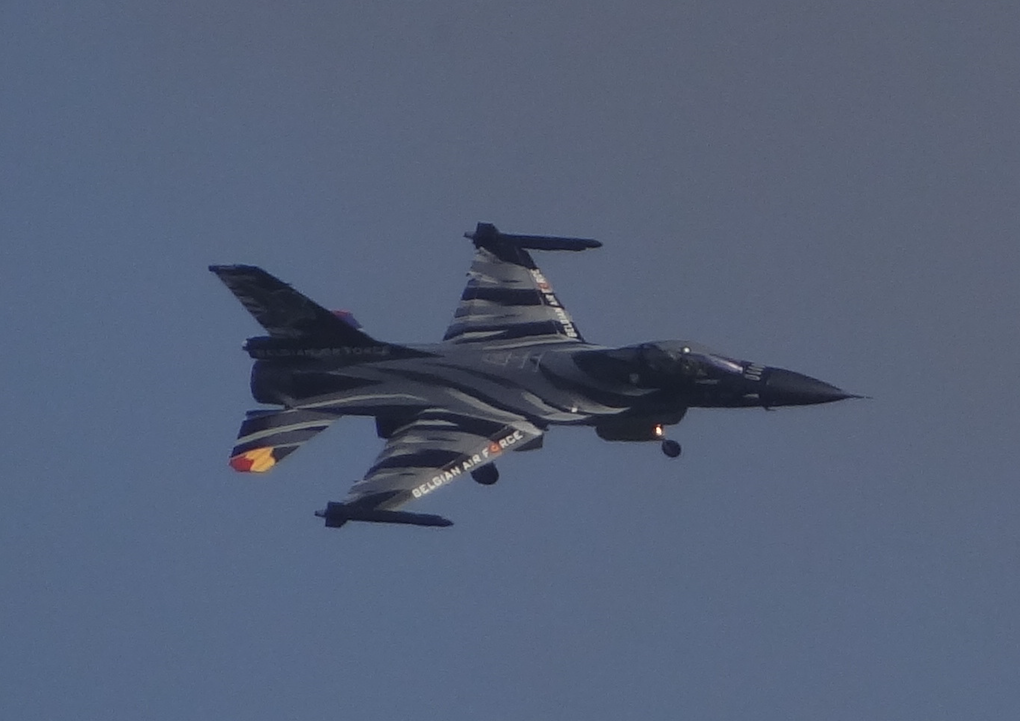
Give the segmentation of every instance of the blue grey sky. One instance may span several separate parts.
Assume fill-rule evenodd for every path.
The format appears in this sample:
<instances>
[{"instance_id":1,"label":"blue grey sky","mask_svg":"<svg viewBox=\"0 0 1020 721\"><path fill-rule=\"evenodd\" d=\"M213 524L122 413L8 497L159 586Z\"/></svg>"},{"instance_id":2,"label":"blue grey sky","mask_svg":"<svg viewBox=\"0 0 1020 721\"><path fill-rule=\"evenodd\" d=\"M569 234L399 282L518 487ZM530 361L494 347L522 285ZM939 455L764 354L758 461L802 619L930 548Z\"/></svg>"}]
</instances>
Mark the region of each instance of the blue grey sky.
<instances>
[{"instance_id":1,"label":"blue grey sky","mask_svg":"<svg viewBox=\"0 0 1020 721\"><path fill-rule=\"evenodd\" d=\"M1020 12L1014 2L252 2L11 2L0 8L0 315L5 455L0 506L0 717L7 719L713 719L1006 719L1020 706L1020 450L1020 210ZM693 338L732 355L801 371L874 399L783 411L695 411L673 432L686 454L674 463L649 444L607 444L585 429L554 429L542 452L506 459L497 486L457 483L418 505L456 521L451 530L357 526L329 532L310 514L359 479L381 446L370 421L345 418L264 478L233 474L225 460L250 397L243 339L259 329L205 267L211 263L258 263L329 307L350 309L374 336L400 343L438 340L451 318L473 250L460 235L481 219L513 232L582 235L605 242L597 252L535 255L587 339L611 345L667 338Z\"/></svg>"}]
</instances>

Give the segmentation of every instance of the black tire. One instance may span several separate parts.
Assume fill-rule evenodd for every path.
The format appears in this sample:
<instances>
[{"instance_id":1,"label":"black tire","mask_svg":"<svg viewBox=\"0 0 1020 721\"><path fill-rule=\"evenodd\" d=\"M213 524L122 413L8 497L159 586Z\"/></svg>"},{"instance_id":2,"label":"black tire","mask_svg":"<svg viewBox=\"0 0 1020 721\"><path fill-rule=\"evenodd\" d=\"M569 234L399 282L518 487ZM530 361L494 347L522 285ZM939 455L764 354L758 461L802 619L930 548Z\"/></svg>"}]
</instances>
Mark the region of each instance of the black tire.
<instances>
[{"instance_id":1,"label":"black tire","mask_svg":"<svg viewBox=\"0 0 1020 721\"><path fill-rule=\"evenodd\" d=\"M498 470L494 464L489 464L471 472L472 478L478 483L482 485L493 485L499 480L499 474Z\"/></svg>"},{"instance_id":2,"label":"black tire","mask_svg":"<svg viewBox=\"0 0 1020 721\"><path fill-rule=\"evenodd\" d=\"M677 441L670 439L662 440L661 448L663 453L670 458L675 458L680 456L682 452L682 447Z\"/></svg>"}]
</instances>

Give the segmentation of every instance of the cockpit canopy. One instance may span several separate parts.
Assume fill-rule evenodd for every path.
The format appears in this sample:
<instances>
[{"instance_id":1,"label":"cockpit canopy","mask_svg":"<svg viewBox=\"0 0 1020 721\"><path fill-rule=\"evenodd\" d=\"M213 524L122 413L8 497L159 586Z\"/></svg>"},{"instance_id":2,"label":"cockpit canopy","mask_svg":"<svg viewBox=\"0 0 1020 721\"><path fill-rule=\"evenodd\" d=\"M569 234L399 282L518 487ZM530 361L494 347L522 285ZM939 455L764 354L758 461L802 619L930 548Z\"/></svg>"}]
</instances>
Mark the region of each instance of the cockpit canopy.
<instances>
[{"instance_id":1,"label":"cockpit canopy","mask_svg":"<svg viewBox=\"0 0 1020 721\"><path fill-rule=\"evenodd\" d=\"M715 352L703 345L687 341L660 341L640 344L636 346L638 359L653 372L670 374L679 373L688 376L708 376L722 373L741 374L744 370L744 364Z\"/></svg>"},{"instance_id":2,"label":"cockpit canopy","mask_svg":"<svg viewBox=\"0 0 1020 721\"><path fill-rule=\"evenodd\" d=\"M719 354L702 345L687 341L657 341L610 350L594 351L578 355L577 362L587 372L608 381L646 387L666 387L683 385L701 379L709 379L742 374L746 364Z\"/></svg>"}]
</instances>

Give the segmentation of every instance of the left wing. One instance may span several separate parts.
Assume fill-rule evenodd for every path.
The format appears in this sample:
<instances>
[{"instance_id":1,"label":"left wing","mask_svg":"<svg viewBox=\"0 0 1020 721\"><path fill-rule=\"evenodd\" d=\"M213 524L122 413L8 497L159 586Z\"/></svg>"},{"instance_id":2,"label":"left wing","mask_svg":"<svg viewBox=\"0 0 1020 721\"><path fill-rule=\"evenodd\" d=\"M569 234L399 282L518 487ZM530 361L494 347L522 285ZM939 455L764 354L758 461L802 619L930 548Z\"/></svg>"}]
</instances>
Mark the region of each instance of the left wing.
<instances>
[{"instance_id":1,"label":"left wing","mask_svg":"<svg viewBox=\"0 0 1020 721\"><path fill-rule=\"evenodd\" d=\"M588 239L504 234L491 224L479 223L475 231L466 235L474 242L477 250L469 273L469 280L463 293L453 321L447 330L443 340L454 344L475 343L496 343L522 341L531 344L545 342L584 341L572 319L529 254L527 249L576 251L600 247L602 243Z\"/></svg>"},{"instance_id":2,"label":"left wing","mask_svg":"<svg viewBox=\"0 0 1020 721\"><path fill-rule=\"evenodd\" d=\"M403 523L418 525L451 525L439 516L399 512L395 510L410 501L425 495L494 461L507 451L534 448L541 444L543 431L523 417L509 421L455 414L434 409L422 412L393 433L364 479L354 485L343 503L331 503L317 514L325 518L327 526L339 526L350 520Z\"/></svg>"}]
</instances>

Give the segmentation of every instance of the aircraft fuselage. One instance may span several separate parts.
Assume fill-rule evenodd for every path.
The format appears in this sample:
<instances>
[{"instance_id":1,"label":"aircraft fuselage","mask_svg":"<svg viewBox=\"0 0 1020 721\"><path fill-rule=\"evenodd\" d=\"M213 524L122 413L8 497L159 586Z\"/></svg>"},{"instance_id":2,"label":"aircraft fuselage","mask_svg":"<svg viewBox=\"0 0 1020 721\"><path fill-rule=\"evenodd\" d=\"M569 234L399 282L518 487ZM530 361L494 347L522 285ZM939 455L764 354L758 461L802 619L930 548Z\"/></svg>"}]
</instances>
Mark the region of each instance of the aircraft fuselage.
<instances>
[{"instance_id":1,"label":"aircraft fuselage","mask_svg":"<svg viewBox=\"0 0 1020 721\"><path fill-rule=\"evenodd\" d=\"M438 406L468 413L480 406L524 417L541 427L552 425L597 425L630 419L666 425L678 422L689 408L771 407L824 403L851 397L840 389L802 374L749 362L732 360L686 341L667 341L615 348L572 342L506 346L460 346L448 343L403 347L354 348L336 347L273 349L249 343L249 352L257 359L252 372L252 394L258 402L327 411L341 415L364 415L379 418L410 415L421 409Z\"/></svg>"}]
</instances>

